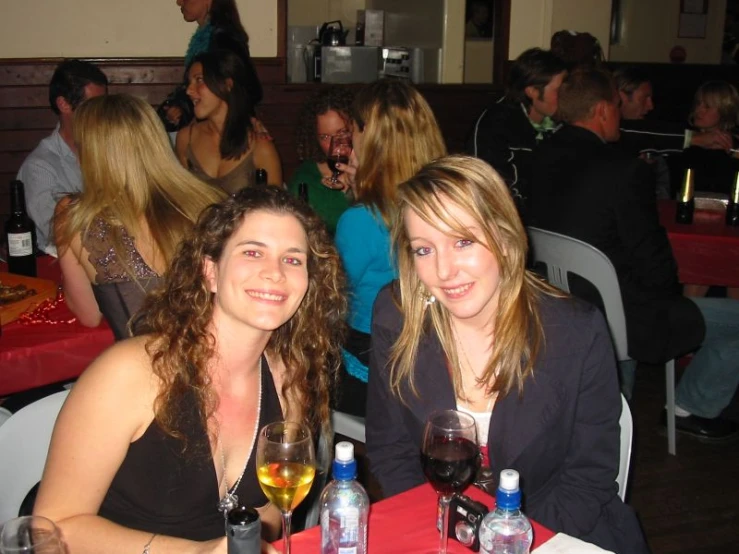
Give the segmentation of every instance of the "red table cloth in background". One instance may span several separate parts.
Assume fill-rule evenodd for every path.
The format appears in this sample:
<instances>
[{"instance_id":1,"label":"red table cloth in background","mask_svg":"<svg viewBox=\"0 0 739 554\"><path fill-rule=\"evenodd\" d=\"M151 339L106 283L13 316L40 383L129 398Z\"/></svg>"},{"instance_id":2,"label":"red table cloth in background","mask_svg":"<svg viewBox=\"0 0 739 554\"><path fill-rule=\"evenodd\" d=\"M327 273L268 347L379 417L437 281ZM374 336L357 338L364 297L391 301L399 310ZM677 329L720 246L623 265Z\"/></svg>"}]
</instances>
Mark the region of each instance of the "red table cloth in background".
<instances>
[{"instance_id":1,"label":"red table cloth in background","mask_svg":"<svg viewBox=\"0 0 739 554\"><path fill-rule=\"evenodd\" d=\"M439 534L436 528L437 496L430 484L425 484L371 505L368 529L368 551L373 554L407 554L436 552L439 544ZM313 554L320 551L320 525L292 536L292 551L296 554ZM532 549L540 546L555 535L552 531L532 521L534 536L534 544ZM476 487L469 487L465 494L493 509L495 502L493 498ZM472 551L451 538L448 543L448 553L453 554L467 554ZM278 549L282 549L282 540L273 543Z\"/></svg>"},{"instance_id":2,"label":"red table cloth in background","mask_svg":"<svg viewBox=\"0 0 739 554\"><path fill-rule=\"evenodd\" d=\"M72 323L24 325L18 321L3 326L0 338L0 397L5 395L75 378L105 349L114 342L113 334L105 322L96 328L85 327L77 322ZM59 283L61 279L59 267L55 259L49 256L38 257L38 278L49 279ZM49 314L55 320L68 320L74 316L64 303ZM0 265L0 271L5 271L6 267Z\"/></svg>"},{"instance_id":3,"label":"red table cloth in background","mask_svg":"<svg viewBox=\"0 0 739 554\"><path fill-rule=\"evenodd\" d=\"M660 200L658 204L660 222L666 229L678 267L679 279L682 284L689 284L739 287L739 228L725 225L725 212L721 210L709 210L695 209L693 223L689 224L679 224L675 222L676 202L672 200Z\"/></svg>"}]
</instances>

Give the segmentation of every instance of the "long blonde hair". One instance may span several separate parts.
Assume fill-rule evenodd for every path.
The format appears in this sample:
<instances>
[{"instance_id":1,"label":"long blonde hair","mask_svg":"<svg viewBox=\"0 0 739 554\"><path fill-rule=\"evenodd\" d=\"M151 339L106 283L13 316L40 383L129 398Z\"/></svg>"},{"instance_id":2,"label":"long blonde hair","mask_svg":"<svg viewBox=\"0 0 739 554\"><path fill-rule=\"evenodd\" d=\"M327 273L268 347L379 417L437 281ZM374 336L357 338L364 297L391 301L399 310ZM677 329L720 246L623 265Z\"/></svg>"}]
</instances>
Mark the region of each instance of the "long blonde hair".
<instances>
[{"instance_id":1,"label":"long blonde hair","mask_svg":"<svg viewBox=\"0 0 739 554\"><path fill-rule=\"evenodd\" d=\"M352 107L352 119L363 133L362 138L359 167L356 175L355 198L358 202L377 209L387 225L391 224L395 211L397 185L408 179L426 163L446 154L446 147L433 112L423 96L412 86L401 80L380 80L363 88L358 92Z\"/></svg>"},{"instance_id":2,"label":"long blonde hair","mask_svg":"<svg viewBox=\"0 0 739 554\"><path fill-rule=\"evenodd\" d=\"M200 181L180 165L174 154L163 126L152 107L143 100L127 94L117 94L97 97L86 101L74 112L74 140L77 145L83 180L83 191L68 206L55 226L56 242L62 246L68 245L76 234L86 235L95 218L99 217L116 227L121 226L134 238L150 234L156 259L160 259L169 264L182 237L190 230L205 207L222 199L225 194ZM120 253L124 251L119 233L111 237L116 251Z\"/></svg>"},{"instance_id":3,"label":"long blonde hair","mask_svg":"<svg viewBox=\"0 0 739 554\"><path fill-rule=\"evenodd\" d=\"M695 95L692 109L688 119L690 124L694 126L695 113L701 102L705 103L707 106L716 108L719 115L719 122L718 126L720 130L731 132L739 125L739 94L734 86L725 81L710 81L701 85Z\"/></svg>"},{"instance_id":4,"label":"long blonde hair","mask_svg":"<svg viewBox=\"0 0 739 554\"><path fill-rule=\"evenodd\" d=\"M441 221L461 237L484 245L497 259L500 269L499 302L494 322L495 338L490 359L481 378L487 385L487 394L498 392L506 396L514 386L521 394L524 382L533 372L533 365L543 340L543 331L537 307L539 297L543 294L557 296L561 294L525 269L528 247L525 231L505 182L488 164L476 158L456 155L442 158L425 166L413 177L398 188L399 213L413 209L427 224L434 225ZM428 293L416 273L410 241L400 216L393 227L392 234L398 260L400 293L399 304L404 317L402 330L392 349L390 360L390 381L393 392L401 398L406 385L417 395L414 381L416 360L419 344L425 333L432 329L438 336L453 372L456 396L462 397L460 370L449 313L439 301L426 306ZM472 217L483 236L475 236L446 210L450 204L455 204Z\"/></svg>"}]
</instances>

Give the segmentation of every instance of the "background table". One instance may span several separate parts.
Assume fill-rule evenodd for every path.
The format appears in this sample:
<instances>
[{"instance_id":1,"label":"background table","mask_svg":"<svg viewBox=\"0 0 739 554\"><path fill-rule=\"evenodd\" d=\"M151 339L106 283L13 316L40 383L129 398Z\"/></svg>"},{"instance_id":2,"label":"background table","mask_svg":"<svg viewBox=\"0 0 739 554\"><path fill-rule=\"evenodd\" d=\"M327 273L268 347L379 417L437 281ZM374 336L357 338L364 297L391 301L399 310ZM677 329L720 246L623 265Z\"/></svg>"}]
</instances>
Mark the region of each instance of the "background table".
<instances>
[{"instance_id":1,"label":"background table","mask_svg":"<svg viewBox=\"0 0 739 554\"><path fill-rule=\"evenodd\" d=\"M429 484L425 484L372 505L369 519L368 540L368 551L373 554L406 554L435 552L438 547L439 535L436 529L437 495ZM296 554L312 554L320 551L320 525L292 536L292 551ZM534 531L534 549L553 537L555 533L533 521ZM493 509L495 503L493 498L475 487L470 487L465 494ZM454 540L449 540L448 549L449 554L469 554L471 551ZM278 549L282 549L282 540L273 543Z\"/></svg>"},{"instance_id":2,"label":"background table","mask_svg":"<svg viewBox=\"0 0 739 554\"><path fill-rule=\"evenodd\" d=\"M95 328L86 327L76 322L72 323L23 325L20 321L16 321L3 326L0 341L0 397L42 386L75 378L106 348L114 342L113 334L105 322ZM38 277L52 280L58 283L62 280L56 260L49 256L43 256L38 259ZM66 304L50 313L54 319L67 320L73 317Z\"/></svg>"},{"instance_id":3,"label":"background table","mask_svg":"<svg viewBox=\"0 0 739 554\"><path fill-rule=\"evenodd\" d=\"M662 200L658 204L660 222L666 229L678 267L679 279L681 283L688 284L739 287L739 228L726 226L724 222L725 212L721 211L695 209L693 224L679 224L675 222L676 201Z\"/></svg>"}]
</instances>

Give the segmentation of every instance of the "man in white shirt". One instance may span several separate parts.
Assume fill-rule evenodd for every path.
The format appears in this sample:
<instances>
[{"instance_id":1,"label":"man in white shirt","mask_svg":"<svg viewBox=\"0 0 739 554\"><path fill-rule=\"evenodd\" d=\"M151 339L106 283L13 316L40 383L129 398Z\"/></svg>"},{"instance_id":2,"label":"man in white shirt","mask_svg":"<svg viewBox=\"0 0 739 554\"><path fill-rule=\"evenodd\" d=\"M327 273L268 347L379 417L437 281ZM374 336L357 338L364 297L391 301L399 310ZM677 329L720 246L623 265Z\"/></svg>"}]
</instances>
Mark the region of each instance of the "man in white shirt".
<instances>
[{"instance_id":1,"label":"man in white shirt","mask_svg":"<svg viewBox=\"0 0 739 554\"><path fill-rule=\"evenodd\" d=\"M52 134L44 139L39 144L24 161L16 178L24 182L27 208L30 217L35 222L38 248L43 251L56 256L56 250L51 231L51 224L56 204L63 195L82 191L82 179L73 139L73 113L79 104L89 98L106 94L108 82L106 77L99 68L90 63L77 60L67 60L58 65L52 77L49 88L49 99L52 110L57 114L59 122Z\"/></svg>"}]
</instances>

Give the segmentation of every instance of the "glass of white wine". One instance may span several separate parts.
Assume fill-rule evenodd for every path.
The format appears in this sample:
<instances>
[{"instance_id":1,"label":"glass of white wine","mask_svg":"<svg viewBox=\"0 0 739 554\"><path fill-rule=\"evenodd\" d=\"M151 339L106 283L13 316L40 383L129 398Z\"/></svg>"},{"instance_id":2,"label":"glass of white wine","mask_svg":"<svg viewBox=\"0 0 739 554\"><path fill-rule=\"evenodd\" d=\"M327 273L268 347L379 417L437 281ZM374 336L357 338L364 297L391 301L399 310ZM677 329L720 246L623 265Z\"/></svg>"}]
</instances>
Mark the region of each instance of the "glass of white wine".
<instances>
[{"instance_id":1,"label":"glass of white wine","mask_svg":"<svg viewBox=\"0 0 739 554\"><path fill-rule=\"evenodd\" d=\"M257 475L262 489L269 500L280 509L282 516L284 554L290 554L290 532L292 512L303 500L310 490L315 474L315 454L313 440L309 429L301 423L280 421L266 425L260 432L257 447Z\"/></svg>"},{"instance_id":2,"label":"glass of white wine","mask_svg":"<svg viewBox=\"0 0 739 554\"><path fill-rule=\"evenodd\" d=\"M45 517L37 516L22 516L7 521L0 528L0 553L5 554L61 554L66 551L63 546L59 531L53 522Z\"/></svg>"}]
</instances>

